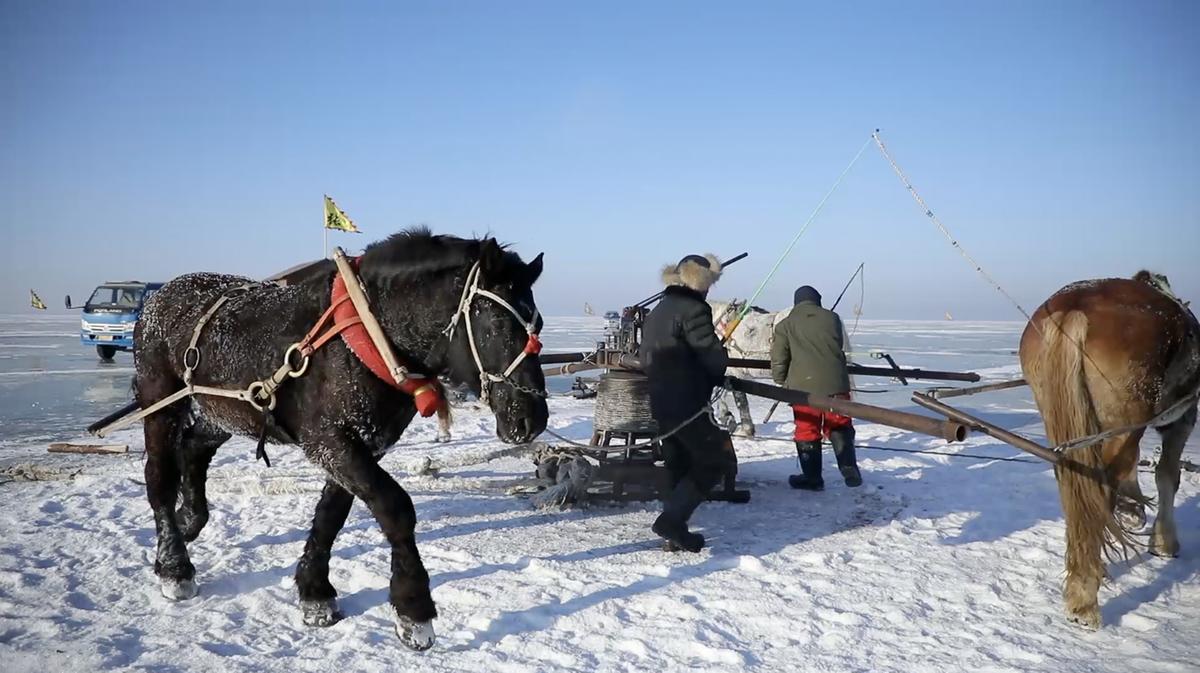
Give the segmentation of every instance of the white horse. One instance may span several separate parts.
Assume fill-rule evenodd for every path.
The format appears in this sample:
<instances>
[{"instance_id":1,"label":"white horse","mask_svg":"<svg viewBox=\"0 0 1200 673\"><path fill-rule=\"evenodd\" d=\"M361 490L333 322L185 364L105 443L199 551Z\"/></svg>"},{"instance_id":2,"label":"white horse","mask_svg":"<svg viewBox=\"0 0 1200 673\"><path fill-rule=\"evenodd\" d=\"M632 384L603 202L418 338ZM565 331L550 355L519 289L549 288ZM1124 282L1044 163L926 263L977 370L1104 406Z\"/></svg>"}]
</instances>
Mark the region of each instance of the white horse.
<instances>
[{"instance_id":1,"label":"white horse","mask_svg":"<svg viewBox=\"0 0 1200 673\"><path fill-rule=\"evenodd\" d=\"M736 358L769 360L775 326L791 311L771 312L752 306L726 345L729 355ZM735 391L732 396L738 409L740 420L735 423L727 404L727 395L723 395L720 400L719 420L736 436L754 437L755 430L746 395ZM713 315L714 325L718 333L723 335L728 326L745 306L745 301L726 302L709 300ZM729 368L727 374L741 378L761 378L769 375L769 371L758 369Z\"/></svg>"}]
</instances>

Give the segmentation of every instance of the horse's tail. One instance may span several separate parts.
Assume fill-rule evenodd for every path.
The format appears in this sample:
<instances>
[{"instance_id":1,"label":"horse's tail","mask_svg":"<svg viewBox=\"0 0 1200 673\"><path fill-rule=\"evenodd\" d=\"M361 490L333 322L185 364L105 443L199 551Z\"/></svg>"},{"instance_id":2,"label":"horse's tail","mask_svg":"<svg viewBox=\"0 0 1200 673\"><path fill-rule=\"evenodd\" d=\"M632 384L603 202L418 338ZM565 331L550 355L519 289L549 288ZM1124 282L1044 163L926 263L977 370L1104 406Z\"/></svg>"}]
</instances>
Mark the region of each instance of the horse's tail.
<instances>
[{"instance_id":1,"label":"horse's tail","mask_svg":"<svg viewBox=\"0 0 1200 673\"><path fill-rule=\"evenodd\" d=\"M1041 346L1036 357L1026 364L1026 375L1035 392L1049 441L1055 445L1099 432L1099 425L1085 378L1083 348L1088 328L1087 316L1081 312L1072 311L1065 314L1056 313L1044 319L1040 326Z\"/></svg>"},{"instance_id":2,"label":"horse's tail","mask_svg":"<svg viewBox=\"0 0 1200 673\"><path fill-rule=\"evenodd\" d=\"M442 396L436 409L436 413L438 425L438 441L449 441L453 420L451 408L443 387L442 392Z\"/></svg>"},{"instance_id":3,"label":"horse's tail","mask_svg":"<svg viewBox=\"0 0 1200 673\"><path fill-rule=\"evenodd\" d=\"M1105 576L1100 550L1111 556L1114 551L1126 551L1135 546L1129 534L1114 514L1118 489L1104 462L1104 441L1065 450L1055 470L1067 529L1066 563L1068 572L1099 579ZM1041 349L1027 366L1026 376L1034 391L1050 442L1055 445L1099 433L1101 428L1086 378L1084 346L1088 330L1088 318L1082 311L1052 314L1041 322Z\"/></svg>"}]
</instances>

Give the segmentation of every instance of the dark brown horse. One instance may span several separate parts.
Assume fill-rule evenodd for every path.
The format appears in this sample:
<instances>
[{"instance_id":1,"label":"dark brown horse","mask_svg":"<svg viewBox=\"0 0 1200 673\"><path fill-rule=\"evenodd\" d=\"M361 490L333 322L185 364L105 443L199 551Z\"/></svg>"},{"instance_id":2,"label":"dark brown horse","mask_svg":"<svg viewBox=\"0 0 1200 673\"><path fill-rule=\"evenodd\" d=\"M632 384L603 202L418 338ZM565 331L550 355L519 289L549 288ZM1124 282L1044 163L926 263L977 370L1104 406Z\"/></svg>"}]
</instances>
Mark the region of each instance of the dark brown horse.
<instances>
[{"instance_id":1,"label":"dark brown horse","mask_svg":"<svg viewBox=\"0 0 1200 673\"><path fill-rule=\"evenodd\" d=\"M204 481L212 455L234 432L297 446L328 475L295 577L306 625L327 626L338 620L336 592L328 580L331 549L356 497L364 502L378 522L391 548L390 598L400 639L415 650L431 647L436 610L414 537L416 514L411 498L377 461L397 441L416 413L414 398L373 373L339 337L312 352L301 377L286 380L278 390L271 417L242 400L208 396L186 398L144 419L147 494L157 530L156 570L164 596L178 601L196 595L195 572L185 545L197 538L209 517ZM525 443L544 431L547 420L544 380L532 337L541 327L531 288L542 270L541 254L528 264L492 240L466 240L415 230L370 246L360 259L358 276L387 342L410 370L431 379L439 374L468 387L489 404L496 417L498 438L508 443ZM276 370L289 346L302 340L330 305L335 266L327 261L286 287L217 274L189 274L169 282L148 301L135 330L136 398L143 409L183 389L188 358L194 363L194 385L241 391ZM193 354L189 348L196 326L222 296L230 297L208 319Z\"/></svg>"},{"instance_id":2,"label":"dark brown horse","mask_svg":"<svg viewBox=\"0 0 1200 673\"><path fill-rule=\"evenodd\" d=\"M1071 620L1096 629L1102 624L1096 592L1106 575L1102 554L1139 548L1117 510L1140 510L1147 501L1138 486L1139 443L1147 427L1156 428L1164 442L1156 473L1158 513L1149 543L1152 553L1173 557L1180 551L1172 509L1179 483L1181 451L1195 424L1200 383L1200 328L1193 313L1171 294L1164 277L1143 271L1131 279L1115 278L1076 282L1058 291L1035 312L1022 337L1020 347L1021 364L1043 418L1048 439L1056 445L1114 430L1123 430L1093 444L1066 449L1056 472L1066 524L1066 577L1063 596Z\"/></svg>"}]
</instances>

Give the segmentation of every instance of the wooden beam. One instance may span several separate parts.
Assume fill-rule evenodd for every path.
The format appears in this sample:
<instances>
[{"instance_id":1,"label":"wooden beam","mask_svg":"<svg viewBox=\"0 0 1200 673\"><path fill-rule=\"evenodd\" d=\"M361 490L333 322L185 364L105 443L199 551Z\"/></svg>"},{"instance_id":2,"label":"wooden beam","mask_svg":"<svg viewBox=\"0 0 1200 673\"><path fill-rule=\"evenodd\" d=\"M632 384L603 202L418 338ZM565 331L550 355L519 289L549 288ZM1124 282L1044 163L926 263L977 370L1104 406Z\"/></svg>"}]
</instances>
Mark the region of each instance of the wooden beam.
<instances>
[{"instance_id":1,"label":"wooden beam","mask_svg":"<svg viewBox=\"0 0 1200 673\"><path fill-rule=\"evenodd\" d=\"M100 454L118 454L127 453L129 448L126 444L85 444L63 443L53 443L49 445L48 452L55 453Z\"/></svg>"}]
</instances>

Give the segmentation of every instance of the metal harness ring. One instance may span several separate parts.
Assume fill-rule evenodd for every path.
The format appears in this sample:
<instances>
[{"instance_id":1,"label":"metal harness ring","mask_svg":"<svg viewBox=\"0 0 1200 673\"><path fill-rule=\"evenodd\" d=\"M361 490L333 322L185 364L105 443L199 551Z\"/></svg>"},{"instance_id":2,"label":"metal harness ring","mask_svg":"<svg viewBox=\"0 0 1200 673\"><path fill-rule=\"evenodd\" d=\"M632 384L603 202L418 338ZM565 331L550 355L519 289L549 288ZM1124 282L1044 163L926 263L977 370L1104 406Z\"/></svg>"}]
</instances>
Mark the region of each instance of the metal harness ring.
<instances>
[{"instance_id":1,"label":"metal harness ring","mask_svg":"<svg viewBox=\"0 0 1200 673\"><path fill-rule=\"evenodd\" d=\"M185 351L183 357L183 363L186 369L191 370L197 368L201 360L201 354L199 350L196 346L189 346Z\"/></svg>"},{"instance_id":2,"label":"metal harness ring","mask_svg":"<svg viewBox=\"0 0 1200 673\"><path fill-rule=\"evenodd\" d=\"M292 378L297 378L305 374L310 362L310 357L301 352L301 344L295 343L290 346L285 352L283 359L284 363L288 368L287 375ZM292 360L294 354L300 354L302 358L299 366L295 365Z\"/></svg>"},{"instance_id":3,"label":"metal harness ring","mask_svg":"<svg viewBox=\"0 0 1200 673\"><path fill-rule=\"evenodd\" d=\"M276 405L276 395L272 392L267 392L267 386L261 381L256 381L248 386L246 390L246 401L253 406L259 411L273 411ZM265 394L265 399L261 396Z\"/></svg>"}]
</instances>

